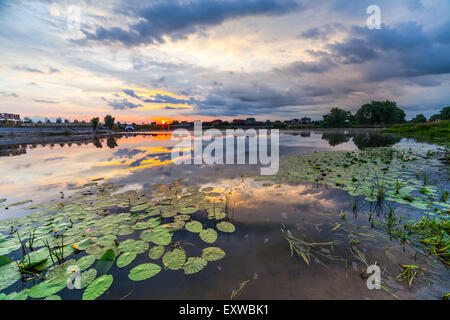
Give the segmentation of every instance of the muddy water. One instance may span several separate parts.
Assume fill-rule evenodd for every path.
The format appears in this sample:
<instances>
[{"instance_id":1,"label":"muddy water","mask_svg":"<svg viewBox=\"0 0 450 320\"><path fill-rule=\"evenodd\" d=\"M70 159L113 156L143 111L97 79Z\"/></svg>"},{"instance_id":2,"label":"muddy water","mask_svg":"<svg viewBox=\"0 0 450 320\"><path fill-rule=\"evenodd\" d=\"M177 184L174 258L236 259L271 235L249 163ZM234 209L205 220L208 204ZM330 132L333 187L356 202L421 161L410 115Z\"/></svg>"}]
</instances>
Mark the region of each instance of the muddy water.
<instances>
[{"instance_id":1,"label":"muddy water","mask_svg":"<svg viewBox=\"0 0 450 320\"><path fill-rule=\"evenodd\" d=\"M9 203L30 199L36 201L58 201L61 191L70 197L69 187L102 178L122 184L131 189L147 188L156 183L168 184L178 178L184 179L182 184L208 186L228 190L233 208L231 218L237 229L233 234L219 237L215 244L227 253L225 258L210 265L199 273L188 276L181 272L167 270L146 281L134 282L128 279L129 268L149 261L147 254L140 254L129 267L122 269L115 267L110 271L115 280L110 289L99 299L229 299L232 291L238 289L242 282L249 280L239 293L238 299L395 299L437 299L450 290L450 275L442 263L388 237L382 227L371 228L367 215L368 204L361 206L356 213L352 209L353 198L343 191L310 184L288 184L268 186L240 176L246 173L259 171L257 166L200 166L190 165L176 166L170 163L170 149L174 144L168 135L152 135L126 136L67 145L25 146L26 153L0 158L0 173L4 178L0 184L0 198L7 198ZM390 140L370 133L339 131L335 132L304 132L284 133L280 138L280 153L282 157L297 152L309 152L313 150L353 150L366 147L383 146L427 148L434 149L432 145L420 145L408 140ZM337 241L334 246L324 246L323 256L311 260L309 265L294 252L292 256L282 228L305 241L319 243ZM368 290L362 271L367 266L351 247L354 242L368 263L381 265L384 290ZM394 280L401 270L386 254L386 249L402 264L418 264L424 268L425 274L416 280L413 287L409 289L406 281ZM186 231L176 232L175 241L183 241L187 256L199 256L201 252L199 237ZM0 209L1 218L28 214L20 206ZM80 299L82 292L65 289L58 294L64 299ZM197 219L206 225L213 223L205 216ZM8 290L19 290L22 284L18 283ZM443 168L436 164L431 170L437 172Z\"/></svg>"}]
</instances>

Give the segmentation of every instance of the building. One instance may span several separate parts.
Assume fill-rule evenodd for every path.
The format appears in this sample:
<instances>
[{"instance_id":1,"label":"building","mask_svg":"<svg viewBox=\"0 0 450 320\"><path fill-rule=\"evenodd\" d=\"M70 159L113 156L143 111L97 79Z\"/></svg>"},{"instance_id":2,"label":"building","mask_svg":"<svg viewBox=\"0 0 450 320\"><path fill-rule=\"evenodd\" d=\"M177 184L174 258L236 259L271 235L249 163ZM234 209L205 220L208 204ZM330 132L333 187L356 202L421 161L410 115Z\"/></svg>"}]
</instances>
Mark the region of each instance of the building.
<instances>
[{"instance_id":1,"label":"building","mask_svg":"<svg viewBox=\"0 0 450 320\"><path fill-rule=\"evenodd\" d=\"M212 126L218 126L222 124L222 120L216 119L218 120L213 120L211 123Z\"/></svg>"},{"instance_id":2,"label":"building","mask_svg":"<svg viewBox=\"0 0 450 320\"><path fill-rule=\"evenodd\" d=\"M20 125L23 123L20 117L20 115L16 114L4 113L0 113L0 124L4 124L8 122L13 122L15 126L16 125Z\"/></svg>"},{"instance_id":3,"label":"building","mask_svg":"<svg viewBox=\"0 0 450 320\"><path fill-rule=\"evenodd\" d=\"M295 125L297 125L301 123L299 119L292 119L290 123L290 124Z\"/></svg>"},{"instance_id":4,"label":"building","mask_svg":"<svg viewBox=\"0 0 450 320\"><path fill-rule=\"evenodd\" d=\"M245 125L245 120L239 119L234 119L232 123L234 125Z\"/></svg>"},{"instance_id":5,"label":"building","mask_svg":"<svg viewBox=\"0 0 450 320\"><path fill-rule=\"evenodd\" d=\"M301 120L301 123L304 124L310 124L312 123L311 118L307 117L303 117Z\"/></svg>"}]
</instances>

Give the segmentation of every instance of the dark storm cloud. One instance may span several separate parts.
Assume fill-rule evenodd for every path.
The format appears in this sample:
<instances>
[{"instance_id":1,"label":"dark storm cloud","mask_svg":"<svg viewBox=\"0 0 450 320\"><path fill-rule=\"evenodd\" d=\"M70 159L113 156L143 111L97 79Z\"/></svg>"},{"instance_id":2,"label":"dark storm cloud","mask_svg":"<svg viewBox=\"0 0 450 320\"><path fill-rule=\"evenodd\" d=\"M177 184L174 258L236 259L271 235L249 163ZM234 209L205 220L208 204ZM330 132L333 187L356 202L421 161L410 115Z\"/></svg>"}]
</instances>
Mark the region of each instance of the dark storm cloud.
<instances>
[{"instance_id":1,"label":"dark storm cloud","mask_svg":"<svg viewBox=\"0 0 450 320\"><path fill-rule=\"evenodd\" d=\"M359 69L364 75L366 81L380 81L396 77L408 78L429 75L450 74L450 43L444 42L442 29L450 25L445 24L434 33L426 33L421 25L414 22L396 24L393 28L384 24L380 30L370 30L364 27L353 27L347 40L326 45L330 52L321 54L325 56L332 57L336 63L349 64L366 64Z\"/></svg>"},{"instance_id":2,"label":"dark storm cloud","mask_svg":"<svg viewBox=\"0 0 450 320\"><path fill-rule=\"evenodd\" d=\"M276 16L285 14L300 8L300 4L292 0L231 0L225 1L215 0L180 1L160 1L144 7L134 8L129 7L120 13L139 19L139 22L129 26L128 31L118 27L106 28L99 26L92 32L84 30L85 40L112 42L117 42L127 45L137 45L149 43L164 43L164 35L176 40L184 38L188 35L194 33L204 27L218 25L227 20L250 16L264 15L269 16Z\"/></svg>"}]
</instances>

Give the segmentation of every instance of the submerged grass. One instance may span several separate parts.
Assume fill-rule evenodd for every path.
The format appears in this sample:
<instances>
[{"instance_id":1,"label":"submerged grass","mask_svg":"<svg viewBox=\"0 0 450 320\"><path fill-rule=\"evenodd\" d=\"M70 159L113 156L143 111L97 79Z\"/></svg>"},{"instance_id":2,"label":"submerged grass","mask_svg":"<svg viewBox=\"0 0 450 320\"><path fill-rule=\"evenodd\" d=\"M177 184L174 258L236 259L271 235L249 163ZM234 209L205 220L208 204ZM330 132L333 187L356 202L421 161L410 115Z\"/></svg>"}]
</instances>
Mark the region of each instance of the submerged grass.
<instances>
[{"instance_id":1,"label":"submerged grass","mask_svg":"<svg viewBox=\"0 0 450 320\"><path fill-rule=\"evenodd\" d=\"M308 242L303 240L299 238L294 237L290 231L283 225L281 230L289 244L292 257L294 252L305 261L307 265L310 265L311 259L312 257L317 262L326 267L328 267L317 257L321 257L332 260L339 260L342 258L335 256L331 255L328 250L323 247L329 246L333 251L333 246L341 244L339 241L321 242Z\"/></svg>"}]
</instances>

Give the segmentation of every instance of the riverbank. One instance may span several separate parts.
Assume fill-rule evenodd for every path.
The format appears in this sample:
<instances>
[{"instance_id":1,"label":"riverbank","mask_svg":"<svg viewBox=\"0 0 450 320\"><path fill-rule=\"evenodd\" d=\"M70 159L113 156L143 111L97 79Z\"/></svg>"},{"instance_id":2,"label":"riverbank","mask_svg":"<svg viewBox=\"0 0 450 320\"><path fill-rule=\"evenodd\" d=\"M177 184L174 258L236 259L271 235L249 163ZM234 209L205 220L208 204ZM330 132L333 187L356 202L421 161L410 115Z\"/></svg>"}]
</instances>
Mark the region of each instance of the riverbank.
<instances>
[{"instance_id":1,"label":"riverbank","mask_svg":"<svg viewBox=\"0 0 450 320\"><path fill-rule=\"evenodd\" d=\"M445 121L434 122L420 123L408 123L399 125L395 125L387 129L380 130L380 132L387 134L391 134L408 138L412 138L419 142L424 142L433 143L446 146L447 148L450 147L450 119Z\"/></svg>"}]
</instances>

